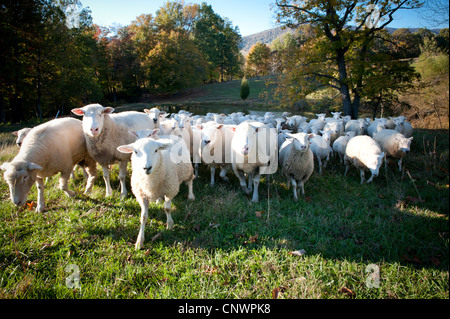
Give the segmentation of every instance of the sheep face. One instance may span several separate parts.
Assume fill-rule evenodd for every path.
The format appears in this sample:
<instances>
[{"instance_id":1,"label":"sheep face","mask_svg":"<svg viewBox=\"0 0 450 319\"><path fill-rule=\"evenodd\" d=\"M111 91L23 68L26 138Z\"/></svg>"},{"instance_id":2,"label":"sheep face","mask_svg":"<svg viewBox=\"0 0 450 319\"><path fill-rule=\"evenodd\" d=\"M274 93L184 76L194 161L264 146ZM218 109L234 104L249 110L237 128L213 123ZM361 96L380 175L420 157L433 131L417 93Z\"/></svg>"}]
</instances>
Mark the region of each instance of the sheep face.
<instances>
[{"instance_id":1,"label":"sheep face","mask_svg":"<svg viewBox=\"0 0 450 319\"><path fill-rule=\"evenodd\" d=\"M0 167L4 172L4 177L9 186L10 190L11 201L17 206L23 206L26 202L28 194L37 177L37 173L43 168L35 163L27 162L14 162L12 163L5 163Z\"/></svg>"},{"instance_id":2,"label":"sheep face","mask_svg":"<svg viewBox=\"0 0 450 319\"><path fill-rule=\"evenodd\" d=\"M308 151L310 142L309 141L309 135L305 133L299 133L295 134L288 134L289 137L293 139L293 146L297 151L304 152Z\"/></svg>"},{"instance_id":3,"label":"sheep face","mask_svg":"<svg viewBox=\"0 0 450 319\"><path fill-rule=\"evenodd\" d=\"M410 150L410 146L413 139L413 137L409 138L403 138L397 137L396 140L398 143L398 147L399 151L405 154L409 152Z\"/></svg>"},{"instance_id":4,"label":"sheep face","mask_svg":"<svg viewBox=\"0 0 450 319\"><path fill-rule=\"evenodd\" d=\"M161 111L157 108L153 108L149 110L148 109L144 109L144 112L147 113L154 123L156 124L160 118Z\"/></svg>"},{"instance_id":5,"label":"sheep face","mask_svg":"<svg viewBox=\"0 0 450 319\"><path fill-rule=\"evenodd\" d=\"M381 153L380 155L373 155L369 157L368 158L366 163L365 163L367 168L368 168L374 177L378 176L379 172L379 169L383 161L385 153Z\"/></svg>"},{"instance_id":6,"label":"sheep face","mask_svg":"<svg viewBox=\"0 0 450 319\"><path fill-rule=\"evenodd\" d=\"M116 149L120 152L125 153L132 154L131 159L133 170L137 172L139 171L144 173L147 175L151 175L154 170L159 166L161 160L161 156L160 151L166 149L172 145L172 141L164 139L156 140L150 138L138 139L134 144L120 146Z\"/></svg>"},{"instance_id":7,"label":"sheep face","mask_svg":"<svg viewBox=\"0 0 450 319\"><path fill-rule=\"evenodd\" d=\"M85 134L92 137L96 137L100 135L102 131L104 124L104 116L113 112L115 110L110 107L104 107L98 104L92 104L81 108L72 109L73 113L80 116L83 116L83 120L82 122L83 126L83 130Z\"/></svg>"}]
</instances>

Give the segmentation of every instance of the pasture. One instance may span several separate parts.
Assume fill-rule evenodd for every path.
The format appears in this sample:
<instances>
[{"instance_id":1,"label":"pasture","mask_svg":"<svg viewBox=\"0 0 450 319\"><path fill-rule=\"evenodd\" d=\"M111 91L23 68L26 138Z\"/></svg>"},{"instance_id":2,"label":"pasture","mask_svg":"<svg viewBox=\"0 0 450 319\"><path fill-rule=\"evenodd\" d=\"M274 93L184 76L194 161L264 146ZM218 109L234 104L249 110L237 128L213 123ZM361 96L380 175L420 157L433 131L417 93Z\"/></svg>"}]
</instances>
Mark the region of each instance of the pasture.
<instances>
[{"instance_id":1,"label":"pasture","mask_svg":"<svg viewBox=\"0 0 450 319\"><path fill-rule=\"evenodd\" d=\"M218 179L215 188L209 186L209 171L202 166L194 183L195 202L187 201L187 188L184 184L173 202L174 230L165 230L166 218L161 204L150 204L143 249L135 252L134 245L139 229L140 207L131 192L125 200L119 199L118 167L110 174L115 196L105 199L105 188L100 169L92 194L83 196L85 181L80 169L69 185L80 194L71 199L58 189L57 175L46 182L45 196L48 209L43 213L35 213L36 189L34 185L24 208L17 208L11 203L7 184L0 177L0 298L241 298L376 299L449 298L449 260L449 139L448 131L416 130L410 154L404 160L405 172L399 173L394 162L369 184L360 185L359 171L352 168L346 178L338 157L332 158L321 177L316 170L305 185L305 194L294 204L291 191L279 173L263 178L259 188L260 202L255 204L243 193L235 176L230 171L228 183ZM10 131L18 128L3 126L0 136L0 163L11 160L19 150Z\"/></svg>"}]
</instances>

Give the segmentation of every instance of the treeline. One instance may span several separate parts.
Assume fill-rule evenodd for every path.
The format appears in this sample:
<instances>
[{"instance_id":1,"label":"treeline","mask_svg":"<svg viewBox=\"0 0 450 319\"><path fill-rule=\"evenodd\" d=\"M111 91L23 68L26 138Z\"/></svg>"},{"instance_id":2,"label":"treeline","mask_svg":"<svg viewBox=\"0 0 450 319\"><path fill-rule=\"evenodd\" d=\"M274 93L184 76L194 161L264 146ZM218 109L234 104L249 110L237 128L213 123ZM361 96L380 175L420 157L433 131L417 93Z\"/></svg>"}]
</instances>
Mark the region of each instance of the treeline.
<instances>
[{"instance_id":1,"label":"treeline","mask_svg":"<svg viewBox=\"0 0 450 319\"><path fill-rule=\"evenodd\" d=\"M239 52L240 34L238 27L233 27L232 22L219 16L207 3L186 5L181 1L167 2L154 14L142 14L128 26L115 28L93 25L90 9L84 8L79 0L4 0L0 6L0 60L0 122L17 122L29 119L34 116L40 118L67 114L71 108L94 102L136 101L144 94L173 93L208 82L225 81L241 76L244 59Z\"/></svg>"},{"instance_id":2,"label":"treeline","mask_svg":"<svg viewBox=\"0 0 450 319\"><path fill-rule=\"evenodd\" d=\"M359 83L360 88L358 93L364 106L372 111L374 115L378 112L392 112L394 108L409 108L398 99L401 93L408 92L424 84L424 68L429 74L436 58L446 60L446 67L433 71L448 73L449 35L449 28L444 28L437 34L426 28L422 28L412 33L409 29L402 28L390 33L384 29L377 32L371 44L364 47L364 42L359 43L349 49L347 69L348 73L346 81L355 86ZM259 42L252 46L248 55L245 67L245 73L246 77L272 75L271 79L276 83L274 92L267 92L270 96L276 98L280 104L301 108L307 106L305 98L313 93L320 94L320 90L327 89L325 95L328 99L327 108L334 108L341 110L342 101L339 97L339 86L332 83L338 68L330 62L336 59L331 46L324 39L323 31L311 25L307 24L301 26L294 32L288 32L277 38L270 45ZM364 49L364 59L360 56ZM418 67L418 61L421 61L421 68ZM332 100L329 96L338 97ZM427 67L422 66L427 62Z\"/></svg>"}]
</instances>

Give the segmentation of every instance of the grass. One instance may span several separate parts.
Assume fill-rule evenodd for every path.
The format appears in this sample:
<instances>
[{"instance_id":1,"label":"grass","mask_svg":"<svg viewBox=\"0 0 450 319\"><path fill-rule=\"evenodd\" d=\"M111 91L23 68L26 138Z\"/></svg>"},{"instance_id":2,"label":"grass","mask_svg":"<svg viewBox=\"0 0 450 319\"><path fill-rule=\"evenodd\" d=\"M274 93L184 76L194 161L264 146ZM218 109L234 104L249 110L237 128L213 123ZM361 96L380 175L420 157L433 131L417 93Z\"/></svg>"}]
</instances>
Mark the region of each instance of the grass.
<instances>
[{"instance_id":1,"label":"grass","mask_svg":"<svg viewBox=\"0 0 450 319\"><path fill-rule=\"evenodd\" d=\"M296 203L292 202L292 193L278 173L260 183L260 202L255 204L241 191L237 180L231 173L229 182L218 181L214 188L209 187L209 172L202 166L199 179L194 182L195 202L187 202L187 188L184 184L173 202L175 228L169 231L165 229L165 216L161 204L151 203L143 250L135 251L134 245L139 229L140 208L132 193L124 200L119 199L118 167L114 167L111 178L115 192L112 198L104 198L105 188L100 173L92 194L83 197L84 178L80 170L69 186L80 194L69 199L58 188L57 175L47 181L45 194L48 211L39 214L27 206L18 209L9 201L9 191L5 182L0 179L0 298L241 298L376 299L449 298L449 239L448 212L449 198L448 131L419 130L415 134L411 152L404 162L407 172L399 173L394 163L370 184L359 185L359 174L354 168L347 177L343 177L343 167L335 157L321 176L316 171L305 186L306 195ZM0 133L0 163L11 160L17 151L10 133ZM367 284L374 268L379 270L379 288ZM74 286L75 269L79 270L80 287ZM28 204L36 201L36 190L33 186ZM302 249L306 252L301 256L291 253Z\"/></svg>"}]
</instances>

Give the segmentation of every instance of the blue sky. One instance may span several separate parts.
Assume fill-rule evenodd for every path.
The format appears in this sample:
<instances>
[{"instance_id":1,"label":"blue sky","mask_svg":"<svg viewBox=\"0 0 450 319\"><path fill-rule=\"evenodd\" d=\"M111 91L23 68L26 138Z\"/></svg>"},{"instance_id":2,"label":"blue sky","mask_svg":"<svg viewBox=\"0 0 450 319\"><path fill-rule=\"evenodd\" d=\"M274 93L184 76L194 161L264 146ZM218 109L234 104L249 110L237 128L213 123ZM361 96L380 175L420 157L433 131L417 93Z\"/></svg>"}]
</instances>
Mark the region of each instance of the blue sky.
<instances>
[{"instance_id":1,"label":"blue sky","mask_svg":"<svg viewBox=\"0 0 450 319\"><path fill-rule=\"evenodd\" d=\"M272 28L276 26L276 21L274 12L270 7L276 0L186 0L185 3L200 3L205 2L212 6L213 10L222 17L230 19L234 26L238 26L240 30L241 35L245 36ZM168 0L81 0L83 7L90 7L94 23L104 26L109 26L115 23L123 25L129 25L139 14L148 13L154 14ZM393 21L389 26L394 28L407 27L412 28L429 27L414 10L400 10Z\"/></svg>"}]
</instances>

